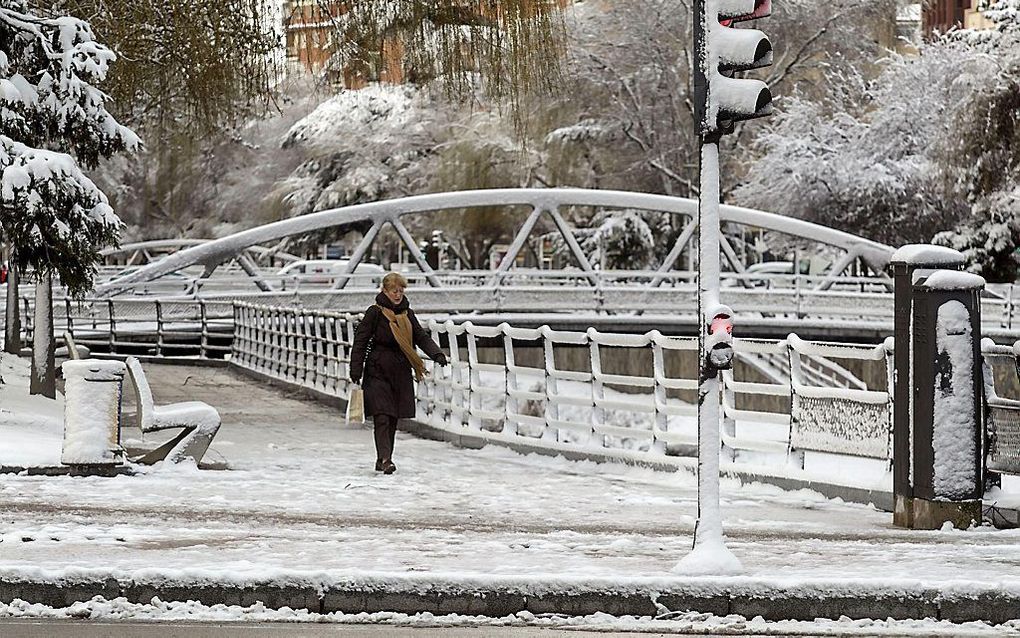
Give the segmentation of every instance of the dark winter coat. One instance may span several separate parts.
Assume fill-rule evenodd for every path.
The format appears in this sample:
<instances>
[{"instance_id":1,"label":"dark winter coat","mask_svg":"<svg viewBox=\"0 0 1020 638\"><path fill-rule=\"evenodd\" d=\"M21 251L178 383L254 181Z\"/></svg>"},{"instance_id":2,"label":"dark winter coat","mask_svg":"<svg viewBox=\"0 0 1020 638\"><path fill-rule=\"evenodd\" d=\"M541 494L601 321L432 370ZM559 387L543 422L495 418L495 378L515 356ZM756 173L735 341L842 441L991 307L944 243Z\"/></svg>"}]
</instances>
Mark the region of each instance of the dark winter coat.
<instances>
[{"instance_id":1,"label":"dark winter coat","mask_svg":"<svg viewBox=\"0 0 1020 638\"><path fill-rule=\"evenodd\" d=\"M379 307L373 305L367 309L361 322L356 330L351 353L350 373L352 381L361 382L364 393L365 417L383 414L398 418L411 418L416 414L412 367L400 348L385 317ZM445 356L421 325L411 310L406 296L396 306L381 292L376 299L377 305L390 309L396 314L407 313L412 326L414 344L433 360L445 362Z\"/></svg>"}]
</instances>

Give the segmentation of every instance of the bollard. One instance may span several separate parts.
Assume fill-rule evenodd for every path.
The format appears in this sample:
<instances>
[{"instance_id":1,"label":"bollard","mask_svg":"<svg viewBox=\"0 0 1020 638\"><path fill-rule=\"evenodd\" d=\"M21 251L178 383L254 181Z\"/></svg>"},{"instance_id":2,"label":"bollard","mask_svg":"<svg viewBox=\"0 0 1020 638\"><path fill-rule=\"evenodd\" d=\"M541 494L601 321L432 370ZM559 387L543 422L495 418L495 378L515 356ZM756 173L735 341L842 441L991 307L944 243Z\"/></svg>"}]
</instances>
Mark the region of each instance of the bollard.
<instances>
[{"instance_id":1,"label":"bollard","mask_svg":"<svg viewBox=\"0 0 1020 638\"><path fill-rule=\"evenodd\" d=\"M911 340L914 308L914 280L938 269L961 270L965 262L964 254L950 248L921 244L904 246L897 250L889 261L895 283L894 306L894 381L893 458L894 526L912 527L913 516L912 507L914 494L913 485L911 430L913 419L913 389L912 385L913 345Z\"/></svg>"},{"instance_id":2,"label":"bollard","mask_svg":"<svg viewBox=\"0 0 1020 638\"><path fill-rule=\"evenodd\" d=\"M917 529L938 529L948 522L962 529L981 520L981 498L983 494L982 457L983 426L981 412L983 387L980 342L980 294L985 285L984 278L968 273L944 270L937 270L915 282L913 288L914 302L912 383L913 387L912 458L914 492L911 527Z\"/></svg>"},{"instance_id":3,"label":"bollard","mask_svg":"<svg viewBox=\"0 0 1020 638\"><path fill-rule=\"evenodd\" d=\"M120 445L120 419L122 386L126 367L123 362L91 359L65 361L61 366L65 382L65 419L63 447L61 461L64 465L79 466L110 466L123 464L123 450Z\"/></svg>"}]
</instances>

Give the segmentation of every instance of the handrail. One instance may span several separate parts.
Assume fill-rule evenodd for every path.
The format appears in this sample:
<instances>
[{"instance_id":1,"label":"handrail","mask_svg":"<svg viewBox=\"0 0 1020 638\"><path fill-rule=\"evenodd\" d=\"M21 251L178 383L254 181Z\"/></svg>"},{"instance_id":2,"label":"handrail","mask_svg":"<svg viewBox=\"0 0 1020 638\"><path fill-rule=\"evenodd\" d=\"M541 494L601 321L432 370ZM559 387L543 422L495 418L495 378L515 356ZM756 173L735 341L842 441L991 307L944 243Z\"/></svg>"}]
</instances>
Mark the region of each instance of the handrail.
<instances>
[{"instance_id":1,"label":"handrail","mask_svg":"<svg viewBox=\"0 0 1020 638\"><path fill-rule=\"evenodd\" d=\"M583 332L554 330L548 327L521 328L505 323L493 327L464 322L427 320L426 327L436 339L449 344L450 369L432 368L432 375L417 385L419 418L441 429L503 440L526 440L541 445L594 448L614 454L658 454L688 450L696 443L693 403L682 400L682 393L696 393L697 380L677 374L683 358L696 356L697 338L664 335L655 330L639 335L601 332L593 328ZM891 391L808 385L799 378L795 364L785 385L734 379L731 371L724 375L724 415L729 424L723 438L728 449L770 452L802 463L804 451L827 451L888 460L891 431ZM348 397L352 384L349 376L350 352L358 314L298 309L238 302L234 306L235 336L231 360L234 365L344 399ZM887 343L875 346L835 345L806 342L793 335L784 341L736 340L735 349L740 356L755 356L764 352L784 352L799 359L811 350L862 362L889 363ZM861 421L857 429L845 428L845 419L826 428L820 413L855 405ZM639 373L612 368L607 357L614 351L626 351L651 363ZM737 407L737 403L757 396L790 400L782 412ZM563 366L557 357L586 350L588 357L581 367ZM502 352L496 360L480 360L483 343L490 353ZM762 431L765 424L786 426L786 434Z\"/></svg>"}]
</instances>

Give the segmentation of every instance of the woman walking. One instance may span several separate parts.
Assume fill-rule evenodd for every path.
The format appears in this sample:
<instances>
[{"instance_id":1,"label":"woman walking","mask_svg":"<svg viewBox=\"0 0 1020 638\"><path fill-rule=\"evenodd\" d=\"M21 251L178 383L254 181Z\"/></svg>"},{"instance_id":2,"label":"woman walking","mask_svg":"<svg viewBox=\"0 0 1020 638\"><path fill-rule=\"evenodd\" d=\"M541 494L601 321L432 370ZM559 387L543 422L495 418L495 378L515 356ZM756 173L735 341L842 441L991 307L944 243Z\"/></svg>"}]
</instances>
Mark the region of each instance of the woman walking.
<instances>
[{"instance_id":1,"label":"woman walking","mask_svg":"<svg viewBox=\"0 0 1020 638\"><path fill-rule=\"evenodd\" d=\"M437 365L444 366L448 363L445 355L422 327L410 307L404 292L408 281L398 273L391 272L383 278L381 292L377 295L375 304L367 309L356 331L351 352L350 374L352 382L361 384L363 389L365 414L373 418L377 459L375 469L389 475L397 470L392 458L397 422L401 418L412 418L415 414L415 399L412 373L419 382L426 373L424 363L414 347L421 348Z\"/></svg>"}]
</instances>

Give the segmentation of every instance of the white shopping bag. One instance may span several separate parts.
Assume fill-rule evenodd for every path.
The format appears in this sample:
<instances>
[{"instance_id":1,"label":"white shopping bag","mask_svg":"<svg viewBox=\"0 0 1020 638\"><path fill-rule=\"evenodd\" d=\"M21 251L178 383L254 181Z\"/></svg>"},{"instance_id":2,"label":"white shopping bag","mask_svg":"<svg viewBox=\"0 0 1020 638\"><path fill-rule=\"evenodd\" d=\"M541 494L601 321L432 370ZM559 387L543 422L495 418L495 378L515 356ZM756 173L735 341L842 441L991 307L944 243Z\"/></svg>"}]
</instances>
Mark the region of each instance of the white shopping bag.
<instances>
[{"instance_id":1,"label":"white shopping bag","mask_svg":"<svg viewBox=\"0 0 1020 638\"><path fill-rule=\"evenodd\" d=\"M364 422L364 399L362 387L354 387L351 391L346 410L346 419L348 423L360 423Z\"/></svg>"}]
</instances>

